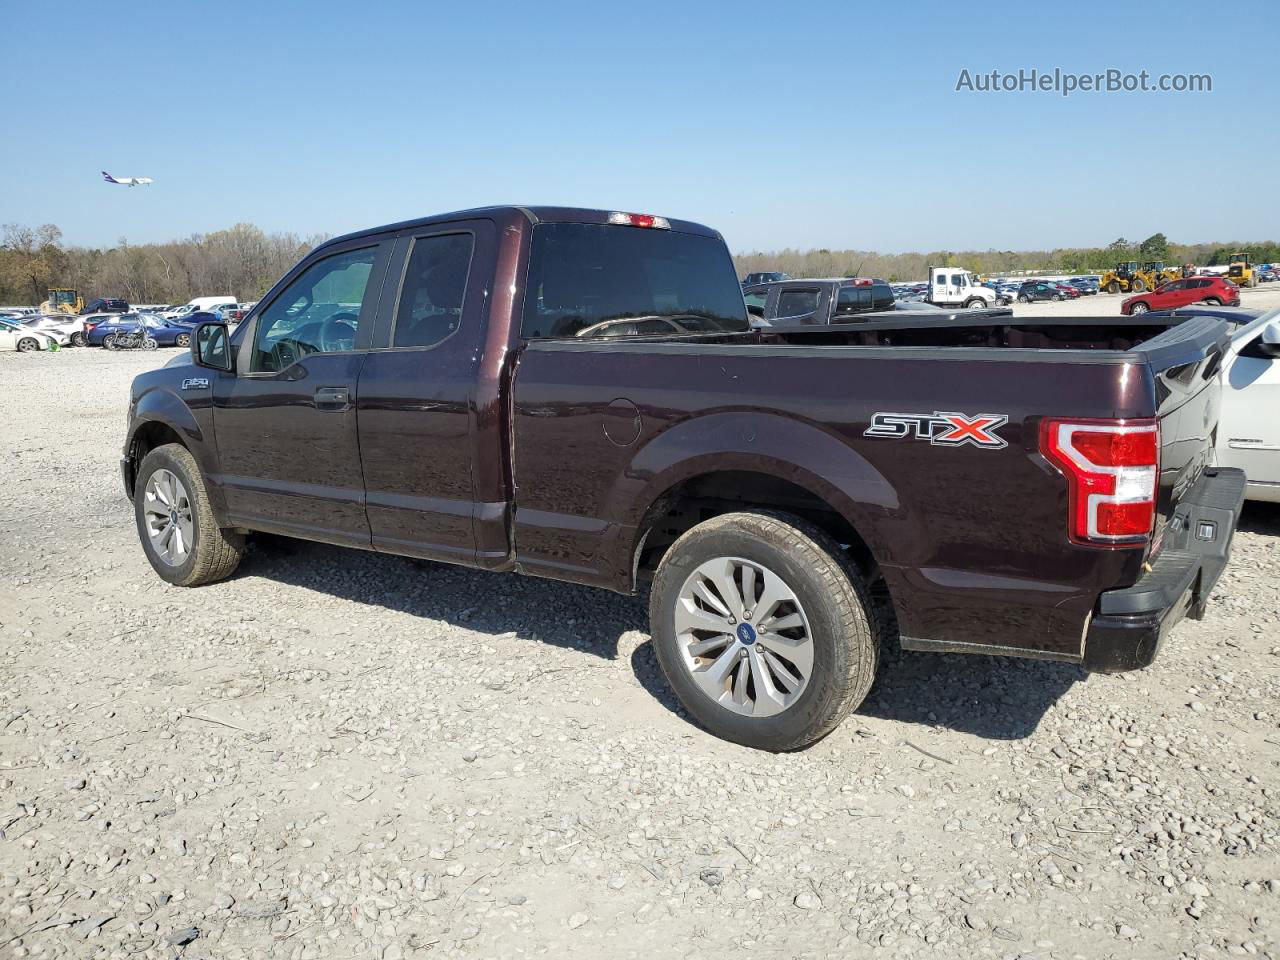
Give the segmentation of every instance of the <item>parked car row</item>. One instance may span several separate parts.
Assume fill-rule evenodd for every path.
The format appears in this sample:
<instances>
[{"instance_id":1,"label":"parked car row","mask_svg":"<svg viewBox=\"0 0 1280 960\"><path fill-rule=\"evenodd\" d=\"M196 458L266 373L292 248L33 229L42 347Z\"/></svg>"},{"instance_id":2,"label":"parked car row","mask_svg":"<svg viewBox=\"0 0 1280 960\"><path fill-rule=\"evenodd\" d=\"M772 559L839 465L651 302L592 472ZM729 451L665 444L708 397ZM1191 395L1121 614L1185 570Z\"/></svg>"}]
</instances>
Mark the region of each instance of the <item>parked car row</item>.
<instances>
[{"instance_id":1,"label":"parked car row","mask_svg":"<svg viewBox=\"0 0 1280 960\"><path fill-rule=\"evenodd\" d=\"M202 322L215 321L236 324L244 313L237 303L234 310L229 308L224 311L206 310L189 312L179 319L170 319L159 313L135 311L125 312L102 312L84 315L56 314L30 314L0 310L0 350L15 349L24 352L53 349L65 346L111 346L113 337L141 330L159 346L189 347L194 327Z\"/></svg>"}]
</instances>

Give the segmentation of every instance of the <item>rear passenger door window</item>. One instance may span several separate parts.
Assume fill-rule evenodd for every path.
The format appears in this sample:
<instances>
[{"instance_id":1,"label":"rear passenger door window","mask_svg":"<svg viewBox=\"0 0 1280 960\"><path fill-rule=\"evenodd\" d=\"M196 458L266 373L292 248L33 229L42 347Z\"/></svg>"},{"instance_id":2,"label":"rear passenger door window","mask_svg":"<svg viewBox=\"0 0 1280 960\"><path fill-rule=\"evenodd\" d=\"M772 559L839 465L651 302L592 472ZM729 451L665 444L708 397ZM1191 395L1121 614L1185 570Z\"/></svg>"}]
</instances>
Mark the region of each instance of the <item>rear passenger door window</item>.
<instances>
[{"instance_id":1,"label":"rear passenger door window","mask_svg":"<svg viewBox=\"0 0 1280 960\"><path fill-rule=\"evenodd\" d=\"M789 289L780 292L778 301L777 314L778 318L786 318L810 315L816 311L818 302L818 289Z\"/></svg>"},{"instance_id":2,"label":"rear passenger door window","mask_svg":"<svg viewBox=\"0 0 1280 960\"><path fill-rule=\"evenodd\" d=\"M461 324L464 298L474 243L471 233L454 233L416 238L407 260L403 282L396 310L392 346L398 348L432 348L452 336Z\"/></svg>"}]
</instances>

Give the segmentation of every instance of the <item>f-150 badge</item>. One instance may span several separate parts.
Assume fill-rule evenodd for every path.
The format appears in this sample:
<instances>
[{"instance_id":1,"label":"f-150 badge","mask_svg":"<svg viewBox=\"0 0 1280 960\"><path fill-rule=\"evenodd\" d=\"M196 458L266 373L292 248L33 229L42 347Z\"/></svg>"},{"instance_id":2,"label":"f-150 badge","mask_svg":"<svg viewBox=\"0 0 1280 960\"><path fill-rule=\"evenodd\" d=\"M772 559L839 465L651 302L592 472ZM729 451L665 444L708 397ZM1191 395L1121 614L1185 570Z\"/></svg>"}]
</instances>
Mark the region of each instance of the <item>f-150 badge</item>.
<instances>
[{"instance_id":1,"label":"f-150 badge","mask_svg":"<svg viewBox=\"0 0 1280 960\"><path fill-rule=\"evenodd\" d=\"M181 390L198 389L208 388L210 381L206 378L187 378L182 381L181 386Z\"/></svg>"},{"instance_id":2,"label":"f-150 badge","mask_svg":"<svg viewBox=\"0 0 1280 960\"><path fill-rule=\"evenodd\" d=\"M986 413L970 416L958 413L936 411L931 414L880 412L873 415L870 428L864 432L864 436L874 438L928 440L932 445L957 446L969 444L988 449L1006 448L1007 442L994 431L1008 422L1008 416Z\"/></svg>"}]
</instances>

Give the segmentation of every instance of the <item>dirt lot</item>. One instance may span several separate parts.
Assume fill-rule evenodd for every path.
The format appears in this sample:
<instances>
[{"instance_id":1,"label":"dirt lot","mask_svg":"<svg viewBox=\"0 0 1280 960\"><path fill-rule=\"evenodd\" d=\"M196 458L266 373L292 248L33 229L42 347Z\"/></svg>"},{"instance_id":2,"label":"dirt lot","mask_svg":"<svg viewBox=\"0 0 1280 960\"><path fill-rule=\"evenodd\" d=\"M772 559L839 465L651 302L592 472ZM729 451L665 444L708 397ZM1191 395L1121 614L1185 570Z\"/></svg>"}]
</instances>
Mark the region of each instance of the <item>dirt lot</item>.
<instances>
[{"instance_id":1,"label":"dirt lot","mask_svg":"<svg viewBox=\"0 0 1280 960\"><path fill-rule=\"evenodd\" d=\"M646 636L643 601L553 583L469 571L275 539L258 541L233 580L194 591L168 587L145 563L116 471L130 377L170 357L80 349L52 355L0 355L4 401L0 453L0 957L134 958L763 957L1157 958L1280 955L1280 509L1249 508L1207 622L1182 624L1153 669L1116 677L1087 677L1069 665L890 652L869 702L829 739L798 755L759 754L713 739L684 720L661 685ZM1113 313L1116 297L1083 302Z\"/></svg>"}]
</instances>

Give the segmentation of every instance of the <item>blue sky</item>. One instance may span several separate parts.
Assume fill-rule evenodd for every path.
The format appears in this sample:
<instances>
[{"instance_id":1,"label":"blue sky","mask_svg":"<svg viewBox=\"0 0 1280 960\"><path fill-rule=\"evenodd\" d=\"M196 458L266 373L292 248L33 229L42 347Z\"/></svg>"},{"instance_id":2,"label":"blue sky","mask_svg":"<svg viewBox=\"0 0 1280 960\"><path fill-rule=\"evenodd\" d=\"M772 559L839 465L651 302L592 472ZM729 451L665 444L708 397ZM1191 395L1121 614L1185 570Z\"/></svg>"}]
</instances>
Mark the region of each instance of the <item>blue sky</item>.
<instances>
[{"instance_id":1,"label":"blue sky","mask_svg":"<svg viewBox=\"0 0 1280 960\"><path fill-rule=\"evenodd\" d=\"M246 221L274 230L335 233L424 214L493 203L558 203L659 213L702 221L720 229L735 250L825 247L889 251L1094 245L1161 232L1183 242L1280 237L1273 55L1280 32L1280 6L1266 2L1063 5L1052 14L1031 3L556 3L311 2L99 3L0 0L7 52L23 52L3 77L0 222L58 223L68 243L97 245L170 239ZM956 93L959 73L1057 68L1084 74L1105 70L1212 74L1212 94L1142 93ZM102 183L99 171L156 178L152 187L129 189Z\"/></svg>"}]
</instances>

